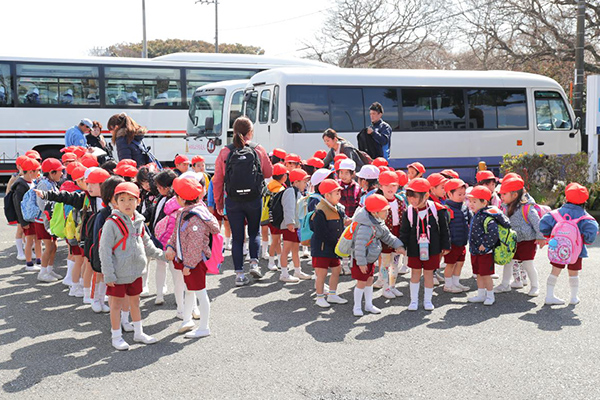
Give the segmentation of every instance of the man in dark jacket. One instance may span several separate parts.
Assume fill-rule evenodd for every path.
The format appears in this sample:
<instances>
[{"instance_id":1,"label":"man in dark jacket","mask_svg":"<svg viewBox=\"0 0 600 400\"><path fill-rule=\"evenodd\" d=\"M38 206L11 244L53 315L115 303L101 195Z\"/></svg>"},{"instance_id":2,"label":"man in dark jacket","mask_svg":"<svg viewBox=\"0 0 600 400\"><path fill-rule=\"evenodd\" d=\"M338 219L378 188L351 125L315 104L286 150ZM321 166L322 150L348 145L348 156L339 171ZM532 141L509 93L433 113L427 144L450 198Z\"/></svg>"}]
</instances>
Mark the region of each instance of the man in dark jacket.
<instances>
[{"instance_id":1,"label":"man in dark jacket","mask_svg":"<svg viewBox=\"0 0 600 400\"><path fill-rule=\"evenodd\" d=\"M381 146L381 152L383 153L383 157L388 161L390 157L391 141L392 130L391 126L382 120L384 110L382 105L376 101L370 107L370 113L371 125L367 129L367 134L371 135L374 141Z\"/></svg>"}]
</instances>

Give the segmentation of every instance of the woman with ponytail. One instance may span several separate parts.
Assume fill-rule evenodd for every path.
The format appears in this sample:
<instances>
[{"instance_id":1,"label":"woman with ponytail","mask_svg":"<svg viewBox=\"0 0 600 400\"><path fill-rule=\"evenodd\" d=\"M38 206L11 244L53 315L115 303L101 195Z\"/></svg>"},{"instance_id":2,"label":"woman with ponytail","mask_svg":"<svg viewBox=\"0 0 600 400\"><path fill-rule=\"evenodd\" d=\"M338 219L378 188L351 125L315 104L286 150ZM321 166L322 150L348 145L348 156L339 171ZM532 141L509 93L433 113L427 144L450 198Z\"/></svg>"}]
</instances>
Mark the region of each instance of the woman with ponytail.
<instances>
[{"instance_id":1,"label":"woman with ponytail","mask_svg":"<svg viewBox=\"0 0 600 400\"><path fill-rule=\"evenodd\" d=\"M149 163L150 161L146 153L146 148L143 142L144 137L147 132L146 128L141 126L125 113L113 115L108 121L107 128L112 132L112 145L117 147L118 160L129 159L135 160L138 168Z\"/></svg>"}]
</instances>

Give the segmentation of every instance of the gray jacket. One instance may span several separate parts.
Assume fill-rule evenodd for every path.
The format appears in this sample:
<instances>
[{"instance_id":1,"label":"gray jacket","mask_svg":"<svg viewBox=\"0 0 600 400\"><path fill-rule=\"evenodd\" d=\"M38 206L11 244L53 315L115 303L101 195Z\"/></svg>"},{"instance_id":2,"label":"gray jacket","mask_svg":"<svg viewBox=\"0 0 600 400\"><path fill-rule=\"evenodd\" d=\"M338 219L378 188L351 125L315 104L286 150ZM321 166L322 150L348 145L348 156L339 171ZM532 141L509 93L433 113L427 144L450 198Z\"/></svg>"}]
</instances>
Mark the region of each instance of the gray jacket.
<instances>
[{"instance_id":1,"label":"gray jacket","mask_svg":"<svg viewBox=\"0 0 600 400\"><path fill-rule=\"evenodd\" d=\"M526 222L523 216L523 203L519 204L513 215L509 217L511 227L517 234L517 242L536 240L543 240L544 237L539 228L540 222L540 217L534 206L535 202L530 199L527 204L530 204ZM506 204L502 204L502 208L505 213L508 208Z\"/></svg>"},{"instance_id":2,"label":"gray jacket","mask_svg":"<svg viewBox=\"0 0 600 400\"><path fill-rule=\"evenodd\" d=\"M293 187L288 187L285 191L282 196L282 201L283 213L284 217L280 229L287 229L287 225L292 224L297 228L299 228L300 224L297 207L297 202L302 198L302 194L298 190Z\"/></svg>"},{"instance_id":3,"label":"gray jacket","mask_svg":"<svg viewBox=\"0 0 600 400\"><path fill-rule=\"evenodd\" d=\"M148 232L145 232L144 221L144 217L136 211L133 221L123 213L117 210L113 210L112 215L117 215L125 224L129 233L126 240L124 250L122 242L113 251L113 247L123 238L123 235L114 221L107 219L102 229L99 247L99 254L105 283L128 284L134 282L137 278L141 277L143 271L147 264L147 259L152 258L166 260L163 251L156 248L152 241Z\"/></svg>"},{"instance_id":4,"label":"gray jacket","mask_svg":"<svg viewBox=\"0 0 600 400\"><path fill-rule=\"evenodd\" d=\"M359 266L365 266L368 264L376 262L381 254L382 248L381 242L395 249L404 246L401 240L392 234L383 221L378 221L364 208L359 208L352 219L359 224L354 233L354 246L353 257ZM371 239L372 243L368 244Z\"/></svg>"}]
</instances>

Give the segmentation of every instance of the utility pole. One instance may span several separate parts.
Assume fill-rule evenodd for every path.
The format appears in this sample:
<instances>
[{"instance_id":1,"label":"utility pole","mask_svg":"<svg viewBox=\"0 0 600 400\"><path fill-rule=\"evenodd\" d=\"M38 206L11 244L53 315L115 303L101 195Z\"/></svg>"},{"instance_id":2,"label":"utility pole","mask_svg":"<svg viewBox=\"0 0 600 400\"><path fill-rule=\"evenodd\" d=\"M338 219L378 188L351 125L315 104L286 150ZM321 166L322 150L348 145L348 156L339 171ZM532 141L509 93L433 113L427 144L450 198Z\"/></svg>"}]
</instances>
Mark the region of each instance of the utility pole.
<instances>
[{"instance_id":1,"label":"utility pole","mask_svg":"<svg viewBox=\"0 0 600 400\"><path fill-rule=\"evenodd\" d=\"M573 106L576 117L580 117L582 124L584 120L583 111L584 70L585 25L585 14L586 4L585 0L578 0L577 8L577 29L575 63L575 82L573 96ZM582 151L588 151L588 142L582 133L581 137L582 141ZM590 132L587 128L592 129L594 127L586 127L586 133L588 134L595 134L595 132Z\"/></svg>"},{"instance_id":2,"label":"utility pole","mask_svg":"<svg viewBox=\"0 0 600 400\"><path fill-rule=\"evenodd\" d=\"M197 0L196 3L197 4L199 3L203 5L207 5L214 4L215 6L215 53L219 53L218 40L218 0Z\"/></svg>"},{"instance_id":3,"label":"utility pole","mask_svg":"<svg viewBox=\"0 0 600 400\"><path fill-rule=\"evenodd\" d=\"M142 58L148 58L147 42L146 31L146 17L145 4L145 0L142 0L142 4L143 22L143 41Z\"/></svg>"}]
</instances>

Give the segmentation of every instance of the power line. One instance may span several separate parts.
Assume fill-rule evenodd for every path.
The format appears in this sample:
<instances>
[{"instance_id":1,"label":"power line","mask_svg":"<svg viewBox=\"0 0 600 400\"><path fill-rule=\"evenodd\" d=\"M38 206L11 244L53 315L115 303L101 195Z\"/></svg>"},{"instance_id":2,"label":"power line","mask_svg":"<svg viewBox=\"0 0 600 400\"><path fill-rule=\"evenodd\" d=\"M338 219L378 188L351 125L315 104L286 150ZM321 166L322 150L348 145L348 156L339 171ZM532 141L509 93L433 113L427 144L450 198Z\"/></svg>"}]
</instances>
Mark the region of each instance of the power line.
<instances>
[{"instance_id":1,"label":"power line","mask_svg":"<svg viewBox=\"0 0 600 400\"><path fill-rule=\"evenodd\" d=\"M262 24L248 26L242 27L231 28L225 29L221 29L221 31L231 31L238 30L251 29L261 27L278 24L281 23L306 17L309 16L321 13L330 9L334 7L330 5L330 7L317 11L306 14L301 15L285 19Z\"/></svg>"}]
</instances>

